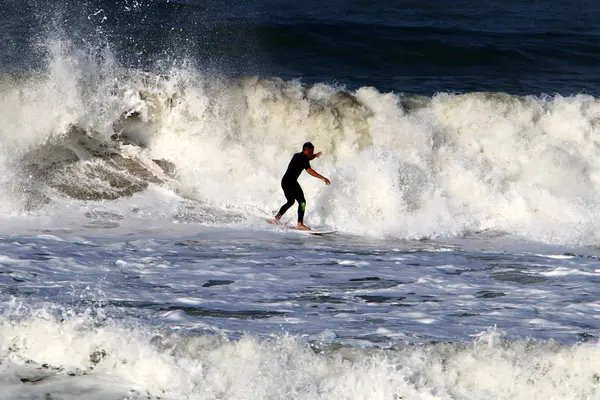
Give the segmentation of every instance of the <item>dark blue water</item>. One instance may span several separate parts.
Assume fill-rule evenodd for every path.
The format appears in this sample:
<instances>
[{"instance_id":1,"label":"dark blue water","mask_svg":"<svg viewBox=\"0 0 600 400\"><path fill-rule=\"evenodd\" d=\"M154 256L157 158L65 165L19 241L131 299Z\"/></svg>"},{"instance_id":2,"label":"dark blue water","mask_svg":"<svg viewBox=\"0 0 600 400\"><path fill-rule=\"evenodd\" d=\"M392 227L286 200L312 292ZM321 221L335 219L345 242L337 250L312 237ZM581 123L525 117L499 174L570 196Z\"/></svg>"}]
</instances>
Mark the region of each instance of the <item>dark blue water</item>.
<instances>
[{"instance_id":1,"label":"dark blue water","mask_svg":"<svg viewBox=\"0 0 600 400\"><path fill-rule=\"evenodd\" d=\"M565 95L580 93L598 94L600 86L600 3L589 0L536 2L509 0L479 2L460 0L452 1L326 1L285 2L272 0L238 2L233 4L212 0L165 1L133 0L77 2L73 0L53 1L30 1L4 0L0 17L0 70L16 73L41 67L44 61L43 43L51 36L66 38L83 51L97 51L108 46L123 66L152 70L167 69L174 64L185 62L229 76L259 75L343 85L351 89L363 86L373 86L382 91L429 95L438 92L463 92L482 91L521 94L559 93Z\"/></svg>"}]
</instances>

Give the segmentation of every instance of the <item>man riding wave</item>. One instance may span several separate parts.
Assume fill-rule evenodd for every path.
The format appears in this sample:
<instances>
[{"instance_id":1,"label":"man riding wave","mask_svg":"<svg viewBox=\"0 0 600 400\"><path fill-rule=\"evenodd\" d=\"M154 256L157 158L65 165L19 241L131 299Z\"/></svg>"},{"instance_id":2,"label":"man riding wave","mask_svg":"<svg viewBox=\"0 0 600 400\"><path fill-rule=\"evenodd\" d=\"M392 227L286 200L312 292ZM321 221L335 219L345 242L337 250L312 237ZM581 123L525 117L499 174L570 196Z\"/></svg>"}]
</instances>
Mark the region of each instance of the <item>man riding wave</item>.
<instances>
[{"instance_id":1,"label":"man riding wave","mask_svg":"<svg viewBox=\"0 0 600 400\"><path fill-rule=\"evenodd\" d=\"M323 152L314 153L314 145L308 141L302 148L302 152L294 154L282 179L281 186L287 201L281 208L275 217L274 222L276 224L289 208L293 205L296 200L299 204L298 209L298 218L297 229L302 230L310 230L310 228L304 225L303 220L306 207L306 202L303 191L297 180L303 170L305 170L311 175L324 181L326 185L331 184L330 180L324 177L311 168L310 161L321 156Z\"/></svg>"}]
</instances>

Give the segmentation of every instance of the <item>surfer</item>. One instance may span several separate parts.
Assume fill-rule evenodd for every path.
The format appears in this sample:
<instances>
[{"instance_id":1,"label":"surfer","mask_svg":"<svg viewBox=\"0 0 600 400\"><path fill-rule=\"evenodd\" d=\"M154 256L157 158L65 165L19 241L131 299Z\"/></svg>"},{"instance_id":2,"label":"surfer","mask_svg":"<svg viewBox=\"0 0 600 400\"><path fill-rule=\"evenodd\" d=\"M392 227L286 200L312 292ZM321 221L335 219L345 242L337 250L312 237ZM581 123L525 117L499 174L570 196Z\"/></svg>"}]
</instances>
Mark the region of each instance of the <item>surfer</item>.
<instances>
[{"instance_id":1,"label":"surfer","mask_svg":"<svg viewBox=\"0 0 600 400\"><path fill-rule=\"evenodd\" d=\"M298 218L297 229L302 230L310 230L310 228L304 225L303 220L306 207L306 202L303 191L297 180L301 173L304 169L311 175L319 179L323 180L326 185L330 185L330 180L324 177L311 168L310 161L321 156L323 152L314 153L314 145L308 141L302 148L302 152L294 154L282 179L281 186L287 201L281 208L272 223L277 223L289 208L293 205L296 200L299 204L298 209Z\"/></svg>"}]
</instances>

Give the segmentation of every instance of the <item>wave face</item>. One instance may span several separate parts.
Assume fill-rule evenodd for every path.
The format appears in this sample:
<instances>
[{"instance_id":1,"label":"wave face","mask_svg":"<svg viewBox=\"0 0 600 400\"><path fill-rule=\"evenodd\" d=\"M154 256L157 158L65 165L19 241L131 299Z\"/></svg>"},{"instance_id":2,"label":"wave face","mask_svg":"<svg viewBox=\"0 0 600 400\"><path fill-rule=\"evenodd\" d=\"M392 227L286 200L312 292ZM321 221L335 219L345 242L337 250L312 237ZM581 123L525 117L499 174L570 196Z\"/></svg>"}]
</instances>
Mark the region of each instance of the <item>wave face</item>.
<instances>
[{"instance_id":1,"label":"wave face","mask_svg":"<svg viewBox=\"0 0 600 400\"><path fill-rule=\"evenodd\" d=\"M600 155L598 121L600 102L594 97L583 95L570 96L518 97L500 93L438 94L432 97L413 97L380 92L371 86L352 91L326 84L305 85L297 81L254 77L227 79L182 63L159 75L119 66L108 48L91 55L62 39L49 40L47 66L43 72L17 77L4 76L0 82L0 163L3 169L1 206L4 216L36 209L64 197L82 200L117 199L143 190L150 185L163 185L182 196L218 209L242 213L248 203L275 211L284 200L278 184L292 154L309 139L325 154L311 165L334 182L329 187L307 176L300 179L308 199L308 222L333 225L346 232L401 238L415 238L462 235L482 231L496 231L547 242L573 243L596 242L600 199Z\"/></svg>"},{"instance_id":2,"label":"wave face","mask_svg":"<svg viewBox=\"0 0 600 400\"><path fill-rule=\"evenodd\" d=\"M500 331L490 330L468 344L441 343L418 346L400 346L387 350L356 349L303 342L287 335L264 340L249 335L233 341L218 335L186 336L125 325L92 313L77 314L56 308L29 310L15 304L0 319L0 335L8 340L0 344L0 354L5 361L0 367L1 399L19 399L43 397L96 399L101 398L158 399L312 399L319 398L364 399L380 398L441 399L453 398L468 399L594 398L597 394L599 348L594 345L561 346L557 343L531 340L507 341Z\"/></svg>"}]
</instances>

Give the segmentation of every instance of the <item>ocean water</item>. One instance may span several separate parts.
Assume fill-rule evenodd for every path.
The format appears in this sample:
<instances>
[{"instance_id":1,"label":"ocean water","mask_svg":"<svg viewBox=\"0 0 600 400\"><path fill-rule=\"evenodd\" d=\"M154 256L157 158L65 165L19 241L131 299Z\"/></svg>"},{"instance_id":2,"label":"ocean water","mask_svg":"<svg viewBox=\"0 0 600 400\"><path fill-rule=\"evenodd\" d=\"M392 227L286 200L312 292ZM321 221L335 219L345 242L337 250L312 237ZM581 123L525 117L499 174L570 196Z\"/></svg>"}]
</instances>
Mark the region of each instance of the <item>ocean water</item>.
<instances>
[{"instance_id":1,"label":"ocean water","mask_svg":"<svg viewBox=\"0 0 600 400\"><path fill-rule=\"evenodd\" d=\"M137 0L87 1L3 0L0 9L0 399L529 399L600 399L600 197L599 4L589 1L518 2L513 0L436 2L386 1L273 2L161 1ZM285 201L279 182L290 158L309 139L323 155L311 165L333 182L328 186L304 173L299 180L308 200L306 224L338 229L333 236L305 236L285 227L294 223L295 207L286 214L283 227L264 223Z\"/></svg>"}]
</instances>

